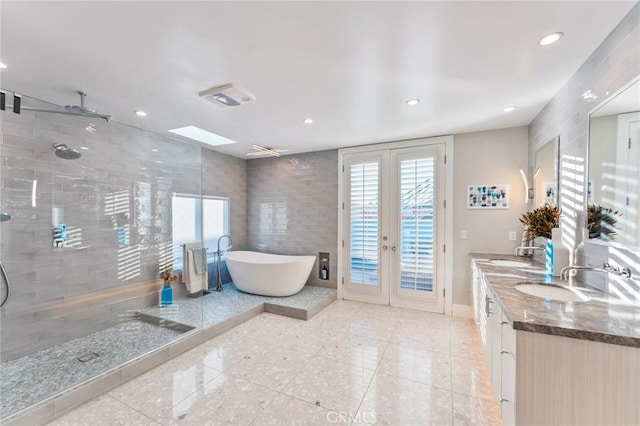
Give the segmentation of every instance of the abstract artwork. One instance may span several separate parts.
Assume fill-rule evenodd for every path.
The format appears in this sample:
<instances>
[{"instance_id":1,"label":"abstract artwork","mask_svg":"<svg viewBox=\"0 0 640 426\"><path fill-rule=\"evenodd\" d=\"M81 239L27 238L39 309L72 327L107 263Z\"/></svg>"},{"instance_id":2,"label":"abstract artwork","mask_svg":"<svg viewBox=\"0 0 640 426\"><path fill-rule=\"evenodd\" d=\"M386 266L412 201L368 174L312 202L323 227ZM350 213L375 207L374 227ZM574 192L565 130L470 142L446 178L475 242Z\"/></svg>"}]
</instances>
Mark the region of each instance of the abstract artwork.
<instances>
[{"instance_id":1,"label":"abstract artwork","mask_svg":"<svg viewBox=\"0 0 640 426\"><path fill-rule=\"evenodd\" d=\"M493 185L467 185L467 209L507 209L509 205L509 185L503 184L497 184Z\"/></svg>"}]
</instances>

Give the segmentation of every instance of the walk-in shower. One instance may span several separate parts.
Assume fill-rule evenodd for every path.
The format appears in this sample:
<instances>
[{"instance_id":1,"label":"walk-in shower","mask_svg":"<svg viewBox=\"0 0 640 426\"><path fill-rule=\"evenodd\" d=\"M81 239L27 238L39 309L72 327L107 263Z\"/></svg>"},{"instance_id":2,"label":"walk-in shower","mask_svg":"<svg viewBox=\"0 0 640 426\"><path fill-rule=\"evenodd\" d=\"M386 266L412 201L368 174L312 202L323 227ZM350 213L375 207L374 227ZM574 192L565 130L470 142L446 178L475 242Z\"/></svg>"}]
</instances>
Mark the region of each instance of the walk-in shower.
<instances>
[{"instance_id":1,"label":"walk-in shower","mask_svg":"<svg viewBox=\"0 0 640 426\"><path fill-rule=\"evenodd\" d=\"M81 105L65 107L22 95L15 108L0 110L0 188L1 210L0 267L2 315L0 339L0 422L5 422L80 385L104 376L185 337L193 327L182 327L174 321L157 321L139 312L159 304L160 271L174 266L171 193L202 193L202 150L200 146L184 143L113 121L107 116L84 107L82 93ZM174 289L174 298L187 297L177 283ZM178 312L179 304L174 304L167 312ZM9 99L14 91L1 89ZM198 325L197 312L192 323Z\"/></svg>"}]
</instances>

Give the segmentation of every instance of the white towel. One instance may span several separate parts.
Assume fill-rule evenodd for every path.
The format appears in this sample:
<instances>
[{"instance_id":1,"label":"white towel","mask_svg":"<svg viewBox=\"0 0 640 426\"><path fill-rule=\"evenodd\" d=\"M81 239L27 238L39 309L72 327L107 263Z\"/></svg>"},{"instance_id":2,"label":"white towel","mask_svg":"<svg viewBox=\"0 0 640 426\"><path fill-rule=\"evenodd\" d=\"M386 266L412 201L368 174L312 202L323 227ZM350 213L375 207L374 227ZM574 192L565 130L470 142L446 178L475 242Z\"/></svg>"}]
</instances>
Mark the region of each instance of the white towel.
<instances>
[{"instance_id":1,"label":"white towel","mask_svg":"<svg viewBox=\"0 0 640 426\"><path fill-rule=\"evenodd\" d=\"M195 243L191 244L185 244L183 270L182 281L191 295L207 288L208 281L206 267L202 273L196 273L195 264L195 259L193 249L201 248L198 244Z\"/></svg>"}]
</instances>

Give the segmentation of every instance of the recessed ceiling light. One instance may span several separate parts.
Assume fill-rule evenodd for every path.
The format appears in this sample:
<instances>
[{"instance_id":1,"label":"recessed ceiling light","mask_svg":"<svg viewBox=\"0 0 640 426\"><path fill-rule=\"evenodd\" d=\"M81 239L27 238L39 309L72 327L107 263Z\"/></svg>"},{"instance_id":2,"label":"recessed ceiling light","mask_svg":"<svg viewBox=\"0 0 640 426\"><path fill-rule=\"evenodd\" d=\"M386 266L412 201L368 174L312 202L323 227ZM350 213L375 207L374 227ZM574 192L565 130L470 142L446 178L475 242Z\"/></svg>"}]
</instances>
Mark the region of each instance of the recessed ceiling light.
<instances>
[{"instance_id":1,"label":"recessed ceiling light","mask_svg":"<svg viewBox=\"0 0 640 426\"><path fill-rule=\"evenodd\" d=\"M554 32L543 37L539 42L540 45L544 46L552 44L558 41L564 34L561 32Z\"/></svg>"},{"instance_id":2,"label":"recessed ceiling light","mask_svg":"<svg viewBox=\"0 0 640 426\"><path fill-rule=\"evenodd\" d=\"M420 103L420 99L411 99L406 101L406 104L410 106L414 106Z\"/></svg>"},{"instance_id":3,"label":"recessed ceiling light","mask_svg":"<svg viewBox=\"0 0 640 426\"><path fill-rule=\"evenodd\" d=\"M311 124L313 123L313 119L309 118L305 118L304 121L305 124Z\"/></svg>"},{"instance_id":4,"label":"recessed ceiling light","mask_svg":"<svg viewBox=\"0 0 640 426\"><path fill-rule=\"evenodd\" d=\"M7 67L7 65L1 62L0 63L0 69L6 69Z\"/></svg>"},{"instance_id":5,"label":"recessed ceiling light","mask_svg":"<svg viewBox=\"0 0 640 426\"><path fill-rule=\"evenodd\" d=\"M89 150L89 148L85 146L82 146L81 149L84 150Z\"/></svg>"},{"instance_id":6,"label":"recessed ceiling light","mask_svg":"<svg viewBox=\"0 0 640 426\"><path fill-rule=\"evenodd\" d=\"M136 113L135 114L141 117L146 117L147 115L147 113L143 111L139 110L138 110L134 112Z\"/></svg>"},{"instance_id":7,"label":"recessed ceiling light","mask_svg":"<svg viewBox=\"0 0 640 426\"><path fill-rule=\"evenodd\" d=\"M191 139L210 145L215 146L225 145L230 144L236 143L237 142L226 138L207 131L194 126L186 126L186 127L169 130L169 132Z\"/></svg>"},{"instance_id":8,"label":"recessed ceiling light","mask_svg":"<svg viewBox=\"0 0 640 426\"><path fill-rule=\"evenodd\" d=\"M154 149L151 149L152 152L158 152L158 149L152 148Z\"/></svg>"},{"instance_id":9,"label":"recessed ceiling light","mask_svg":"<svg viewBox=\"0 0 640 426\"><path fill-rule=\"evenodd\" d=\"M162 162L163 161L157 160L156 159L156 163L161 164Z\"/></svg>"},{"instance_id":10,"label":"recessed ceiling light","mask_svg":"<svg viewBox=\"0 0 640 426\"><path fill-rule=\"evenodd\" d=\"M504 112L511 112L515 110L516 108L517 110L517 106L508 106L503 109Z\"/></svg>"}]
</instances>

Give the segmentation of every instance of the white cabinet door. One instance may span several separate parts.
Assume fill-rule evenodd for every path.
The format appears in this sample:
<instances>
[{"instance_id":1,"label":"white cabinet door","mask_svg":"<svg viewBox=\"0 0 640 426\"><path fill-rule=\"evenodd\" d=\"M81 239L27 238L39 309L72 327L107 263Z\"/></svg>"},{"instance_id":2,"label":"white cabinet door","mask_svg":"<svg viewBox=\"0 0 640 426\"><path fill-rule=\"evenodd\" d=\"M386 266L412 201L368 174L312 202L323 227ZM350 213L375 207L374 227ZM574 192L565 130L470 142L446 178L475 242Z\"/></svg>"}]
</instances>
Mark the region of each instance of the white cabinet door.
<instances>
[{"instance_id":1,"label":"white cabinet door","mask_svg":"<svg viewBox=\"0 0 640 426\"><path fill-rule=\"evenodd\" d=\"M500 405L502 421L504 426L516 425L515 408L515 392L516 370L515 356L511 353L507 353L502 356L501 390L500 399Z\"/></svg>"},{"instance_id":2,"label":"white cabinet door","mask_svg":"<svg viewBox=\"0 0 640 426\"><path fill-rule=\"evenodd\" d=\"M501 391L501 379L502 369L501 364L502 353L501 325L502 311L494 295L488 287L488 294L490 299L489 310L489 323L491 340L491 355L490 359L491 363L490 370L490 376L496 398L499 398Z\"/></svg>"}]
</instances>

